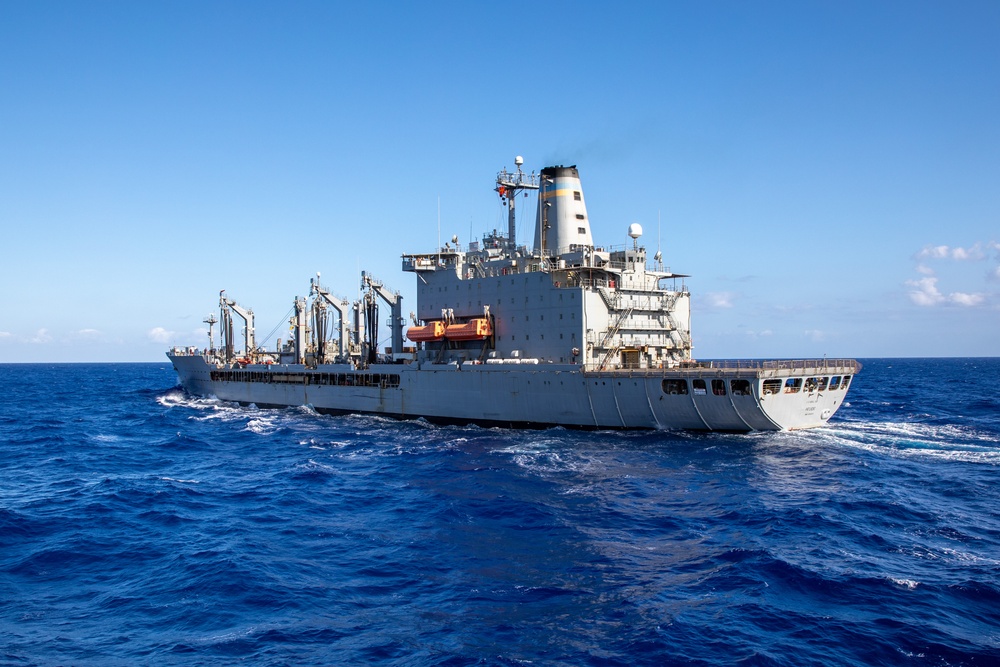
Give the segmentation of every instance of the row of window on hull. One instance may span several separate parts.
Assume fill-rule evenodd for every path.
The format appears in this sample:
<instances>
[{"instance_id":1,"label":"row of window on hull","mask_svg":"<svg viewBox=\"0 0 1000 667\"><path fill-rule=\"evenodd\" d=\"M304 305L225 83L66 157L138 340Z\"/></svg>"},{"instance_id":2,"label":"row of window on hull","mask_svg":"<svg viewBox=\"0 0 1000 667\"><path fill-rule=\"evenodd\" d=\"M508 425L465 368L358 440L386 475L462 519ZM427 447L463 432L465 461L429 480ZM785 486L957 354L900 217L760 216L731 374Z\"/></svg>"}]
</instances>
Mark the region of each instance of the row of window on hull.
<instances>
[{"instance_id":1,"label":"row of window on hull","mask_svg":"<svg viewBox=\"0 0 1000 667\"><path fill-rule=\"evenodd\" d=\"M662 380L662 389L665 394L678 395L686 395L690 393L697 395L706 395L710 392L717 396L724 396L728 393L735 395L748 395L752 393L750 382L744 379L733 379L728 382L723 379L708 380L700 378L692 379L689 384L687 379L673 378ZM763 382L763 395L780 393L784 387L784 393L791 393L821 391L847 390L852 376L846 376L795 378L789 378L783 383L781 379L768 379Z\"/></svg>"}]
</instances>

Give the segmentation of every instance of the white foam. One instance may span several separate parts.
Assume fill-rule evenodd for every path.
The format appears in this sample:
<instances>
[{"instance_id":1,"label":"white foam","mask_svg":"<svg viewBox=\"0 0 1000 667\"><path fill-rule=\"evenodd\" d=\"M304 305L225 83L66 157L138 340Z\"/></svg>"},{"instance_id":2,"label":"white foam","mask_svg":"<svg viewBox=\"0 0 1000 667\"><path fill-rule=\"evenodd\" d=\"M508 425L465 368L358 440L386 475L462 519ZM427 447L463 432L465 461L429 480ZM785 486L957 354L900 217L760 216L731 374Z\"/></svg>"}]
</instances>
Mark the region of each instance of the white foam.
<instances>
[{"instance_id":1,"label":"white foam","mask_svg":"<svg viewBox=\"0 0 1000 667\"><path fill-rule=\"evenodd\" d=\"M192 397L179 390L172 390L156 398L157 403L164 407L171 408L179 407L214 413L223 412L235 412L240 409L237 403L224 402L214 396L206 397ZM196 420L218 418L219 414L210 414L204 417L191 417Z\"/></svg>"},{"instance_id":2,"label":"white foam","mask_svg":"<svg viewBox=\"0 0 1000 667\"><path fill-rule=\"evenodd\" d=\"M318 462L313 459L308 459L308 465L301 465L298 467L309 469L317 469L332 473L336 473L340 471L335 467Z\"/></svg>"},{"instance_id":3,"label":"white foam","mask_svg":"<svg viewBox=\"0 0 1000 667\"><path fill-rule=\"evenodd\" d=\"M898 578L890 577L886 577L889 581L896 585L909 590L914 590L921 584L914 580Z\"/></svg>"},{"instance_id":4,"label":"white foam","mask_svg":"<svg viewBox=\"0 0 1000 667\"><path fill-rule=\"evenodd\" d=\"M275 431L276 429L274 422L275 421L274 417L268 416L257 416L247 422L245 429L259 435L266 435Z\"/></svg>"},{"instance_id":5,"label":"white foam","mask_svg":"<svg viewBox=\"0 0 1000 667\"><path fill-rule=\"evenodd\" d=\"M173 389L157 397L156 400L159 405L166 407L185 406L190 399L184 392L178 389Z\"/></svg>"},{"instance_id":6,"label":"white foam","mask_svg":"<svg viewBox=\"0 0 1000 667\"><path fill-rule=\"evenodd\" d=\"M798 432L803 437L814 438L875 453L901 457L916 458L922 457L994 465L1000 465L1000 439L994 434L963 425L949 424L938 425L908 422L873 422L851 422L808 432Z\"/></svg>"}]
</instances>

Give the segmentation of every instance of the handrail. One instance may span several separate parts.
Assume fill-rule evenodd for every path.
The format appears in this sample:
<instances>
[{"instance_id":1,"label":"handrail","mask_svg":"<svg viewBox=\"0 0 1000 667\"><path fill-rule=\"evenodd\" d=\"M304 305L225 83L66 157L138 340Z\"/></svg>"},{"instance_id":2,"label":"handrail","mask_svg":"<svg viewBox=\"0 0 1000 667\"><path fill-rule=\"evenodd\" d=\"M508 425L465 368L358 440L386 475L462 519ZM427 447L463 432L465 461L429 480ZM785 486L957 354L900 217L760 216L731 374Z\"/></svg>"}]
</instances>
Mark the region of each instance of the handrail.
<instances>
[{"instance_id":1,"label":"handrail","mask_svg":"<svg viewBox=\"0 0 1000 667\"><path fill-rule=\"evenodd\" d=\"M804 374L823 372L858 373L863 366L855 359L827 359L774 360L720 360L684 362L674 367L661 368L621 367L617 369L605 369L600 362L592 362L582 366L582 371L595 373L626 372L646 375L656 375L680 372L685 374L715 371L747 371L756 373L770 371L800 371Z\"/></svg>"}]
</instances>

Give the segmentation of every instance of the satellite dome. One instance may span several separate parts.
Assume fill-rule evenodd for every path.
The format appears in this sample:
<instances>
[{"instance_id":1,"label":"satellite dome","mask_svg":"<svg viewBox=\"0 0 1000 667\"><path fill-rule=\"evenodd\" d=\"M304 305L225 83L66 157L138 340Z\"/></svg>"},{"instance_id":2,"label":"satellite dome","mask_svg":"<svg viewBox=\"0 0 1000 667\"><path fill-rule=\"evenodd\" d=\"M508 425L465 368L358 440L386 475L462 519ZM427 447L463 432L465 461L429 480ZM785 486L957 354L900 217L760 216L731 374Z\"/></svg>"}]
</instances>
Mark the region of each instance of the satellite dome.
<instances>
[{"instance_id":1,"label":"satellite dome","mask_svg":"<svg viewBox=\"0 0 1000 667\"><path fill-rule=\"evenodd\" d=\"M629 237L634 239L638 239L642 234L642 228L640 224L636 223L629 224L628 233Z\"/></svg>"}]
</instances>

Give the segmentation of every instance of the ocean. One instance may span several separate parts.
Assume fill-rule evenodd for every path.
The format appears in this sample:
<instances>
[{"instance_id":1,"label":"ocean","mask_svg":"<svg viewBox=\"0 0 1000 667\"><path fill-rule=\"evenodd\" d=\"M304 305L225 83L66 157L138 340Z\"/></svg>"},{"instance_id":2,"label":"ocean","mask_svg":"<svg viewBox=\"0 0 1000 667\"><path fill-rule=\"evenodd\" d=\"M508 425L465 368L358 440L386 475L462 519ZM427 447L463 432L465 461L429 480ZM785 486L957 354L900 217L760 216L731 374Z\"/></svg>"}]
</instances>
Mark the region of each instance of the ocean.
<instances>
[{"instance_id":1,"label":"ocean","mask_svg":"<svg viewBox=\"0 0 1000 667\"><path fill-rule=\"evenodd\" d=\"M303 408L264 410L185 396L169 364L0 364L0 665L698 665L999 665L1000 646L1000 359L869 359L828 428L792 433L587 432L558 429L532 431L439 426L364 416L330 417Z\"/></svg>"}]
</instances>

